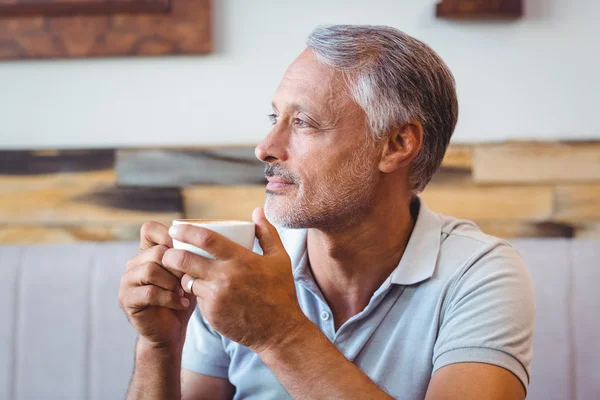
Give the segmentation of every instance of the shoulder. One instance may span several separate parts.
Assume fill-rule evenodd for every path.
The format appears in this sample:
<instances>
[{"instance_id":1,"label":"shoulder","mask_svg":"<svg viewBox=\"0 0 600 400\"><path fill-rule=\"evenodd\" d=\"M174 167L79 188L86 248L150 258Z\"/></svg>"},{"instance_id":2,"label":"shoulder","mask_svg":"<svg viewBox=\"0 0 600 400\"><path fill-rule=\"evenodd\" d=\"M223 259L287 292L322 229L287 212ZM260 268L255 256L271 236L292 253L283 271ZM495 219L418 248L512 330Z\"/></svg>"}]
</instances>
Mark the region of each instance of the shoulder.
<instances>
[{"instance_id":1,"label":"shoulder","mask_svg":"<svg viewBox=\"0 0 600 400\"><path fill-rule=\"evenodd\" d=\"M525 262L517 250L507 240L484 233L474 222L438 214L441 221L440 249L437 266L438 276L454 280L464 279L471 275L509 275L519 277L526 281L531 281Z\"/></svg>"}]
</instances>

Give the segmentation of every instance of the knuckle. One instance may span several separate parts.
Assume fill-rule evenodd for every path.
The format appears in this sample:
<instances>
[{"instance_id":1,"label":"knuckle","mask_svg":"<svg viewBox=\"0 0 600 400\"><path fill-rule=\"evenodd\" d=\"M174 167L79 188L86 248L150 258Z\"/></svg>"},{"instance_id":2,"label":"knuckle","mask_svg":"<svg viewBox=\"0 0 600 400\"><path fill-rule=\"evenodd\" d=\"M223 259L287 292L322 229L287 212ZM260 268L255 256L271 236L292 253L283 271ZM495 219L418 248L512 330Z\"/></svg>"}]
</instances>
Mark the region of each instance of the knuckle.
<instances>
[{"instance_id":1,"label":"knuckle","mask_svg":"<svg viewBox=\"0 0 600 400\"><path fill-rule=\"evenodd\" d=\"M207 230L203 230L197 233L197 242L199 247L202 248L206 247L210 247L214 241L215 237L214 233L211 231Z\"/></svg>"},{"instance_id":2,"label":"knuckle","mask_svg":"<svg viewBox=\"0 0 600 400\"><path fill-rule=\"evenodd\" d=\"M151 221L147 221L141 226L140 230L140 234L141 238L144 238L148 236L150 232L151 232L155 229L156 223L157 222Z\"/></svg>"},{"instance_id":3,"label":"knuckle","mask_svg":"<svg viewBox=\"0 0 600 400\"><path fill-rule=\"evenodd\" d=\"M168 247L163 245L157 245L152 248L152 259L158 262L160 262L162 259L165 253L168 249Z\"/></svg>"},{"instance_id":4,"label":"knuckle","mask_svg":"<svg viewBox=\"0 0 600 400\"><path fill-rule=\"evenodd\" d=\"M144 293L144 299L148 304L158 296L159 292L157 287L152 285L148 285L145 290Z\"/></svg>"},{"instance_id":5,"label":"knuckle","mask_svg":"<svg viewBox=\"0 0 600 400\"><path fill-rule=\"evenodd\" d=\"M176 265L181 266L185 266L189 260L189 256L187 251L177 251L174 256L174 261Z\"/></svg>"},{"instance_id":6,"label":"knuckle","mask_svg":"<svg viewBox=\"0 0 600 400\"><path fill-rule=\"evenodd\" d=\"M233 284L232 280L230 276L224 273L221 273L219 277L217 279L218 284L216 289L217 289L219 293L228 291L232 288Z\"/></svg>"},{"instance_id":7,"label":"knuckle","mask_svg":"<svg viewBox=\"0 0 600 400\"><path fill-rule=\"evenodd\" d=\"M141 266L145 280L149 281L153 281L156 277L156 275L155 264L151 262L147 262Z\"/></svg>"}]
</instances>

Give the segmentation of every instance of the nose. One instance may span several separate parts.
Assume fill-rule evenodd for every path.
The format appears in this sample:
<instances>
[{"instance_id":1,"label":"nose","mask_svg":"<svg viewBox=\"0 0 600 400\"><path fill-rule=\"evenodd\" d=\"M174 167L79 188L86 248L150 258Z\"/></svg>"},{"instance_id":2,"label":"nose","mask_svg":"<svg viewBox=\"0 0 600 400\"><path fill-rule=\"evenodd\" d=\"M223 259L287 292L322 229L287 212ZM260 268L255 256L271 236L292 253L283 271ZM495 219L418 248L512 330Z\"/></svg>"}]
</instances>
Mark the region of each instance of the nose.
<instances>
[{"instance_id":1,"label":"nose","mask_svg":"<svg viewBox=\"0 0 600 400\"><path fill-rule=\"evenodd\" d=\"M278 129L274 127L270 133L259 143L255 149L255 156L264 163L272 163L278 161L282 162L287 160L288 156L287 151L287 140L288 134L282 129Z\"/></svg>"}]
</instances>

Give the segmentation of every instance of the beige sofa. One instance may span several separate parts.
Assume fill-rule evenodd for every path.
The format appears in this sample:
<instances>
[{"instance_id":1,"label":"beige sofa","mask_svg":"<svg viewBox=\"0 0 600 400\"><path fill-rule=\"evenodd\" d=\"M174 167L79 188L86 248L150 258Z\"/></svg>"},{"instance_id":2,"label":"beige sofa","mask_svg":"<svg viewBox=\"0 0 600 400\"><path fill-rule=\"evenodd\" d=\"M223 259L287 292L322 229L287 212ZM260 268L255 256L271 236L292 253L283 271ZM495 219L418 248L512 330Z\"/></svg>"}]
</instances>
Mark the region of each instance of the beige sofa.
<instances>
[{"instance_id":1,"label":"beige sofa","mask_svg":"<svg viewBox=\"0 0 600 400\"><path fill-rule=\"evenodd\" d=\"M132 370L135 333L128 323L117 302L119 280L126 262L136 251L137 243L83 243L66 245L0 246L0 377L0 399L28 400L33 399L87 400L123 399ZM526 260L535 282L537 301L537 323L529 400L600 400L600 241L579 239L521 239L511 241Z\"/></svg>"}]
</instances>

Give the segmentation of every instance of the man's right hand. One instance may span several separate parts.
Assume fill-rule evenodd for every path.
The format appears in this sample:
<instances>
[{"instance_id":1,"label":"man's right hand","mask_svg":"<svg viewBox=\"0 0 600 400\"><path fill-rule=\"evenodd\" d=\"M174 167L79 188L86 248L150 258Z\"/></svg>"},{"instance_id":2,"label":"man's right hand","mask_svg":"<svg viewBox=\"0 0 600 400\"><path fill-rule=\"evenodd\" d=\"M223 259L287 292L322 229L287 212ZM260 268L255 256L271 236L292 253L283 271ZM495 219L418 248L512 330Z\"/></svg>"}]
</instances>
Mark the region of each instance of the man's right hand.
<instances>
[{"instance_id":1,"label":"man's right hand","mask_svg":"<svg viewBox=\"0 0 600 400\"><path fill-rule=\"evenodd\" d=\"M141 227L140 240L140 248L136 256L130 259L126 265L126 271L121 279L119 294L119 302L130 322L140 335L140 340L151 346L161 348L169 347L182 349L185 338L187 324L196 305L196 299L193 295L185 294L181 287L180 280L180 273L166 269L162 264L162 258L165 251L173 246L167 227L157 222L147 222Z\"/></svg>"}]
</instances>

